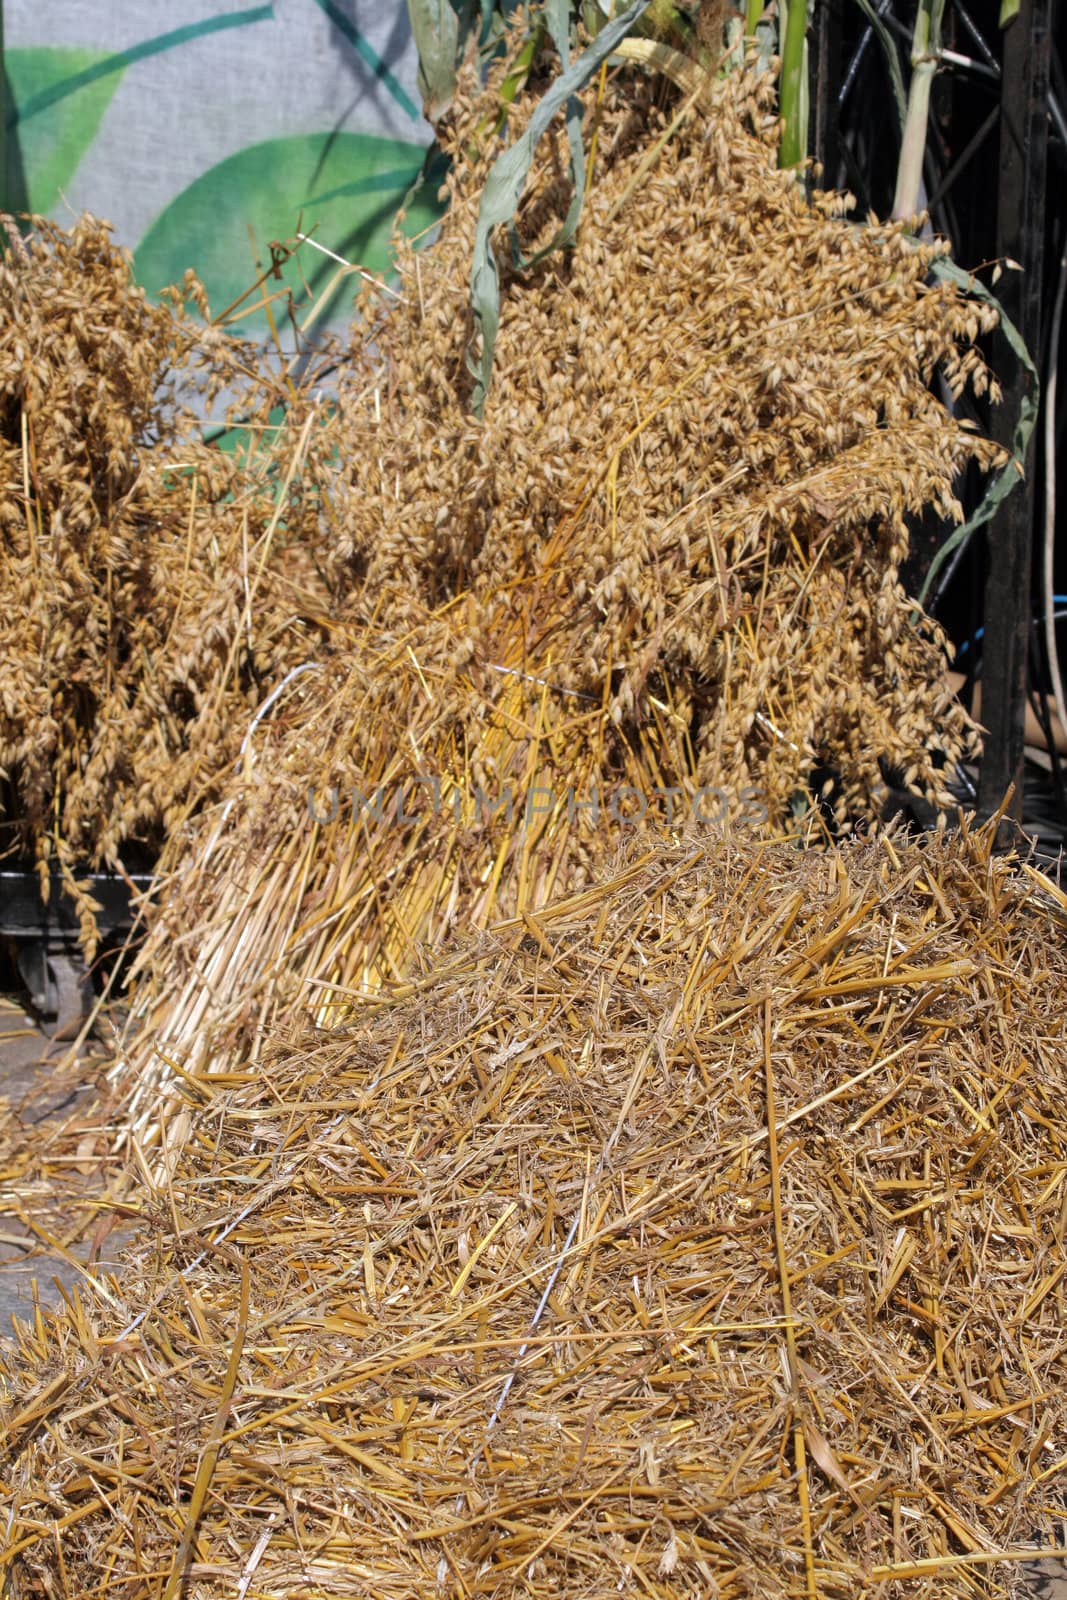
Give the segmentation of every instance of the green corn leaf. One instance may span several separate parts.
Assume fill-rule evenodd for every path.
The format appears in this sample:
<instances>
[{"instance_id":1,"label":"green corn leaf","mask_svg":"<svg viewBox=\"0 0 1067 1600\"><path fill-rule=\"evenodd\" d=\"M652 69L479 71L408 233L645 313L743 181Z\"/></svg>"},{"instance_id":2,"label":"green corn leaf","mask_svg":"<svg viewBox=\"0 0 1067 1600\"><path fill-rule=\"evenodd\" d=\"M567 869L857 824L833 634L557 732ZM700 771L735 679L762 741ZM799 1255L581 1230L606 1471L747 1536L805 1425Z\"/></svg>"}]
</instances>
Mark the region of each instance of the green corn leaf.
<instances>
[{"instance_id":1,"label":"green corn leaf","mask_svg":"<svg viewBox=\"0 0 1067 1600\"><path fill-rule=\"evenodd\" d=\"M968 521L953 532L935 555L918 596L919 604L924 604L936 574L960 544L990 520L1019 481L1038 413L1040 392L1039 376L1021 334L1005 313L998 300L984 285L945 257L933 262L932 272L937 276L996 307L1000 318L1000 327L1012 351L1029 375L1031 381L1023 397L1011 442L1012 459L992 479L980 504Z\"/></svg>"},{"instance_id":2,"label":"green corn leaf","mask_svg":"<svg viewBox=\"0 0 1067 1600\"><path fill-rule=\"evenodd\" d=\"M900 128L903 129L906 118L907 97L896 44L886 24L870 0L857 0L883 47L889 71L894 102Z\"/></svg>"},{"instance_id":3,"label":"green corn leaf","mask_svg":"<svg viewBox=\"0 0 1067 1600\"><path fill-rule=\"evenodd\" d=\"M455 88L457 59L459 48L459 19L449 0L407 0L410 23L419 59L417 82L426 117L433 124L450 108Z\"/></svg>"},{"instance_id":4,"label":"green corn leaf","mask_svg":"<svg viewBox=\"0 0 1067 1600\"><path fill-rule=\"evenodd\" d=\"M788 5L780 8L786 13L779 90L779 111L783 126L778 164L783 168L794 168L806 157L807 133L807 0L788 0Z\"/></svg>"},{"instance_id":5,"label":"green corn leaf","mask_svg":"<svg viewBox=\"0 0 1067 1600\"><path fill-rule=\"evenodd\" d=\"M519 244L518 232L513 223L509 227L513 262L517 269L528 269L557 248L562 248L573 242L584 199L585 167L582 134L583 107L579 98L574 94L567 99L566 125L570 154L570 165L574 194L562 227L550 243L531 257L524 257ZM546 0L543 19L559 55L562 73L566 73L570 65L570 37L569 0Z\"/></svg>"},{"instance_id":6,"label":"green corn leaf","mask_svg":"<svg viewBox=\"0 0 1067 1600\"><path fill-rule=\"evenodd\" d=\"M651 0L636 0L621 16L604 28L580 58L564 70L539 103L523 135L496 159L487 177L477 224L471 279L471 303L480 350L468 350L467 365L476 380L472 403L475 414L481 416L490 381L500 312L499 276L492 244L493 228L512 221L530 170L536 146L559 110L576 96L645 11ZM580 112L576 103L568 108L567 120L576 195L564 224L548 248L555 249L573 242L584 185L584 158L581 151ZM546 8L545 19L551 30L560 28L560 14L566 15L567 7L556 0ZM568 60L559 44L562 61Z\"/></svg>"}]
</instances>

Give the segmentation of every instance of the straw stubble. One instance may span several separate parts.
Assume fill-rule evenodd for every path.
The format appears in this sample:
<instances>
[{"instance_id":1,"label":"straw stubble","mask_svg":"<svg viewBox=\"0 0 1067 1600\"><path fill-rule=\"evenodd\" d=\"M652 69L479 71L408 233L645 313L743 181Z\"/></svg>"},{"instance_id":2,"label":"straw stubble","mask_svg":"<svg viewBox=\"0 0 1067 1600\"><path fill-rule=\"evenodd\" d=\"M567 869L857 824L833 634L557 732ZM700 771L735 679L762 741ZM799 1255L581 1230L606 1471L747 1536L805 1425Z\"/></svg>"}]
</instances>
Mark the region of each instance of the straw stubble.
<instances>
[{"instance_id":1,"label":"straw stubble","mask_svg":"<svg viewBox=\"0 0 1067 1600\"><path fill-rule=\"evenodd\" d=\"M1037 884L990 856L990 833L918 845L867 843L821 857L744 837L637 853L607 881L444 952L435 972L399 985L342 1030L277 1024L256 1063L181 1079L187 1129L165 1187L145 1193L141 1223L104 1300L87 1288L64 1315L23 1330L5 1365L7 1571L14 1596L93 1595L617 1595L964 1597L994 1592L997 1563L1054 1524L1065 1481L1062 1052L1067 979L1061 909Z\"/></svg>"}]
</instances>

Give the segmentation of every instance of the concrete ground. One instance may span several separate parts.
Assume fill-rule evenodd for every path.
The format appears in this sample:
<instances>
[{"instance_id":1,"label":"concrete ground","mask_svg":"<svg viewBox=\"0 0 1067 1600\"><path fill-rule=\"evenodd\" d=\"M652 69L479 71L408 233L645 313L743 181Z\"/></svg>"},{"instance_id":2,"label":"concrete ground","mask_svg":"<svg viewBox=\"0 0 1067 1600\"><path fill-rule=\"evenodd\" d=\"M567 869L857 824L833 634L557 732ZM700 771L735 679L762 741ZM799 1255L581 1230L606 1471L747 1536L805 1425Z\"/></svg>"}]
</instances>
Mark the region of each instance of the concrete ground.
<instances>
[{"instance_id":1,"label":"concrete ground","mask_svg":"<svg viewBox=\"0 0 1067 1600\"><path fill-rule=\"evenodd\" d=\"M21 1178L0 1168L0 1337L11 1329L11 1317L32 1320L35 1296L42 1309L61 1306L64 1288L69 1292L83 1276L75 1262L86 1259L88 1247L84 1241L72 1241L68 1260L49 1247L12 1213L12 1199L31 1218L37 1210L47 1219L47 1184L29 1173ZM90 1087L93 1064L91 1054L84 1060L84 1075L59 1071L58 1064L70 1047L47 1039L17 1002L15 995L0 993L0 1140L3 1136L3 1103L16 1108L23 1128L39 1125L46 1139L48 1124L71 1114ZM1067 1600L1067 1555L1064 1559L1033 1563L1020 1569L1020 1594L1030 1600ZM105 1272L113 1269L122 1234L110 1234L96 1260Z\"/></svg>"},{"instance_id":2,"label":"concrete ground","mask_svg":"<svg viewBox=\"0 0 1067 1600\"><path fill-rule=\"evenodd\" d=\"M47 1211L53 1198L48 1181L16 1158L13 1163L0 1160L0 1337L11 1332L11 1317L32 1318L35 1292L42 1309L62 1305L62 1287L69 1291L83 1276L75 1262L88 1256L88 1243L71 1242L68 1260L41 1237L32 1224L53 1236ZM78 1101L91 1092L92 1056L84 1060L85 1076L60 1065L70 1045L47 1039L11 993L0 993L0 1141L7 1145L36 1144L34 1129L40 1129L40 1151L45 1158L50 1130L77 1111ZM77 1166L64 1167L63 1194L72 1193L79 1177ZM104 1270L114 1266L113 1259L104 1263ZM91 1170L91 1159L80 1165Z\"/></svg>"}]
</instances>

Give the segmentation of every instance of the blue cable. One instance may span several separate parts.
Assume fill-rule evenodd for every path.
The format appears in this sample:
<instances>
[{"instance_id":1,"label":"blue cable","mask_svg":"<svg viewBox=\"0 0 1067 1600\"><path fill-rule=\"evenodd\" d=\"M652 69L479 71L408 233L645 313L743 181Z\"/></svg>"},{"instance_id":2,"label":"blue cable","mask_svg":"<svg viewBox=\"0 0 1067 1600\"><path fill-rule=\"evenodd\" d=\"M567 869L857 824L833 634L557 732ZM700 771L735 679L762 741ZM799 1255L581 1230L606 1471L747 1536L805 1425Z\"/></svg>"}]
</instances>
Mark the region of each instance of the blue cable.
<instances>
[{"instance_id":1,"label":"blue cable","mask_svg":"<svg viewBox=\"0 0 1067 1600\"><path fill-rule=\"evenodd\" d=\"M956 659L961 658L971 645L976 643L984 636L984 628L979 628L971 638L963 643L957 651ZM1067 607L1067 595L1053 595L1053 605ZM1054 612L1054 620L1060 620L1067 616L1067 610ZM1038 621L1036 615L1031 621Z\"/></svg>"}]
</instances>

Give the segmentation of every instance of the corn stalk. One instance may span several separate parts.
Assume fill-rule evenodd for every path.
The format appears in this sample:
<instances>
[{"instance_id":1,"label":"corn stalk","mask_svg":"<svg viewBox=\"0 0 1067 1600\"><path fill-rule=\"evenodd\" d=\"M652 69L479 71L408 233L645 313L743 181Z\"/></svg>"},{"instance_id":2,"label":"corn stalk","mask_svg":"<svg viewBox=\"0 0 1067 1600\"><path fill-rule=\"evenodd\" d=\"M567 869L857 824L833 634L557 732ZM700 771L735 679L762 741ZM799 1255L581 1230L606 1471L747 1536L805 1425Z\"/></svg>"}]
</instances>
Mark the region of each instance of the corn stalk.
<instances>
[{"instance_id":1,"label":"corn stalk","mask_svg":"<svg viewBox=\"0 0 1067 1600\"><path fill-rule=\"evenodd\" d=\"M931 86L940 60L941 44L941 25L945 0L920 0L914 27L911 57L912 74L909 90L892 216L898 220L914 215L918 209L926 143Z\"/></svg>"},{"instance_id":2,"label":"corn stalk","mask_svg":"<svg viewBox=\"0 0 1067 1600\"><path fill-rule=\"evenodd\" d=\"M783 29L782 60L779 91L779 111L783 125L779 153L779 165L783 168L794 168L804 161L807 153L808 113L808 69L807 35L808 15L807 0L780 0L780 8L784 18Z\"/></svg>"}]
</instances>

